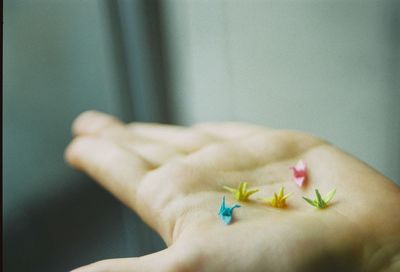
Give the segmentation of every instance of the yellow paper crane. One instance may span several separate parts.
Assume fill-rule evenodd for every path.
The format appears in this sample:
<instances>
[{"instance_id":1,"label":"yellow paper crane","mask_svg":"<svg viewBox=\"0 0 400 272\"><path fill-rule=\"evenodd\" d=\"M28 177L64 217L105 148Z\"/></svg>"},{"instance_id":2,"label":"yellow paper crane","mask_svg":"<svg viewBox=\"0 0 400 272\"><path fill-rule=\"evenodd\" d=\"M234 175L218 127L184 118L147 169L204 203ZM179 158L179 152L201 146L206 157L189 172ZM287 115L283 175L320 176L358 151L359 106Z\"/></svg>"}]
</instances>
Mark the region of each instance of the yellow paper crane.
<instances>
[{"instance_id":1,"label":"yellow paper crane","mask_svg":"<svg viewBox=\"0 0 400 272\"><path fill-rule=\"evenodd\" d=\"M278 195L274 191L274 197L268 198L262 198L260 199L267 203L276 208L284 208L286 205L286 199L292 194L290 193L285 195L284 192L284 187L281 187Z\"/></svg>"},{"instance_id":2,"label":"yellow paper crane","mask_svg":"<svg viewBox=\"0 0 400 272\"><path fill-rule=\"evenodd\" d=\"M259 191L259 189L247 190L247 187L248 183L246 182L241 182L238 187L237 189L232 188L227 186L223 186L223 188L230 192L234 194L235 199L239 201L248 201L249 197L253 194Z\"/></svg>"}]
</instances>

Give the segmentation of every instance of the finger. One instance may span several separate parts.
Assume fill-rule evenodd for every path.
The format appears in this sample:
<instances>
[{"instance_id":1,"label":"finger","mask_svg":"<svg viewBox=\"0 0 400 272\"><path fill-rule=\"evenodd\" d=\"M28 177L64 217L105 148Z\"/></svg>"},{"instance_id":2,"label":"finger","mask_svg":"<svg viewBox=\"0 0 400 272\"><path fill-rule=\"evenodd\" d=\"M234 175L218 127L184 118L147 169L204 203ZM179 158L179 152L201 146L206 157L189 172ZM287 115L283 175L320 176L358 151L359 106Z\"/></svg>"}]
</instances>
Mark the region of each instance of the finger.
<instances>
[{"instance_id":1,"label":"finger","mask_svg":"<svg viewBox=\"0 0 400 272\"><path fill-rule=\"evenodd\" d=\"M107 114L93 111L89 111L81 114L76 120L73 125L73 130L76 135L94 135L101 138L107 139L119 145L140 155L155 168L167 162L173 158L183 156L183 154L171 146L166 145L152 140L146 139L138 135L133 135L129 132L124 124L117 119Z\"/></svg>"},{"instance_id":2,"label":"finger","mask_svg":"<svg viewBox=\"0 0 400 272\"><path fill-rule=\"evenodd\" d=\"M170 145L181 151L186 153L190 153L196 151L209 144L219 140L212 135L208 135L192 129L172 125L141 123L132 123L128 124L128 128L135 137L141 137L148 140L152 140L158 142Z\"/></svg>"},{"instance_id":3,"label":"finger","mask_svg":"<svg viewBox=\"0 0 400 272\"><path fill-rule=\"evenodd\" d=\"M83 135L90 135L97 134L98 132L106 130L108 128L113 128L122 126L122 123L116 118L110 115L103 113L95 111L87 111L80 114L74 121L72 127L73 134L76 136Z\"/></svg>"},{"instance_id":4,"label":"finger","mask_svg":"<svg viewBox=\"0 0 400 272\"><path fill-rule=\"evenodd\" d=\"M173 159L181 158L186 155L179 151L175 148L164 144L156 143L144 143L140 144L124 143L123 146L135 152L141 156L147 161L155 168L159 167L165 164Z\"/></svg>"},{"instance_id":5,"label":"finger","mask_svg":"<svg viewBox=\"0 0 400 272\"><path fill-rule=\"evenodd\" d=\"M270 132L264 133L258 133L249 137L237 140L228 141L207 146L199 151L190 155L186 160L193 165L200 166L217 167L222 170L245 170L254 169L268 164L272 162L276 162L297 156L314 146L321 144L320 140L314 137L301 133L289 131L271 130Z\"/></svg>"},{"instance_id":6,"label":"finger","mask_svg":"<svg viewBox=\"0 0 400 272\"><path fill-rule=\"evenodd\" d=\"M189 262L184 256L187 255L183 252L176 252L172 247L155 253L140 257L132 258L125 258L104 260L88 265L79 268L70 272L123 272L150 271L148 272L157 271L191 271L193 268Z\"/></svg>"},{"instance_id":7,"label":"finger","mask_svg":"<svg viewBox=\"0 0 400 272\"><path fill-rule=\"evenodd\" d=\"M66 160L72 165L88 174L128 206L133 207L136 189L141 179L150 170L150 165L135 153L126 150L108 141L90 136L81 136L74 139L67 149L65 155Z\"/></svg>"},{"instance_id":8,"label":"finger","mask_svg":"<svg viewBox=\"0 0 400 272\"><path fill-rule=\"evenodd\" d=\"M141 137L133 137L128 131L125 126L121 121L114 117L110 115L104 113L93 111L88 111L79 115L76 119L73 124L73 131L76 136L92 135L111 140L117 144L128 143L132 144L137 144L150 143L147 141Z\"/></svg>"},{"instance_id":9,"label":"finger","mask_svg":"<svg viewBox=\"0 0 400 272\"><path fill-rule=\"evenodd\" d=\"M248 137L257 133L271 131L271 129L249 124L232 122L227 122L225 123L203 123L193 126L193 128L204 133L214 137L223 139L228 140L238 139Z\"/></svg>"}]
</instances>

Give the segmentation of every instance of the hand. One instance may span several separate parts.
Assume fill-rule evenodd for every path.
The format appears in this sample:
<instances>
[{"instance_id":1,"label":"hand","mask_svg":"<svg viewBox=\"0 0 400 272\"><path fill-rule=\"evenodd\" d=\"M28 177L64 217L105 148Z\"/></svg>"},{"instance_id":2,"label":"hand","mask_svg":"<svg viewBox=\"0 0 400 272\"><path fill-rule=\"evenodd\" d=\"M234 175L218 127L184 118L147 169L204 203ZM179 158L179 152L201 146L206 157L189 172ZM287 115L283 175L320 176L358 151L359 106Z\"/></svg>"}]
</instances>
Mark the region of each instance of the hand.
<instances>
[{"instance_id":1,"label":"hand","mask_svg":"<svg viewBox=\"0 0 400 272\"><path fill-rule=\"evenodd\" d=\"M362 271L394 270L400 266L400 190L394 183L360 161L318 138L299 132L268 129L252 125L236 123L214 123L197 125L189 128L167 125L134 123L125 125L111 116L96 112L86 112L76 119L73 128L75 137L66 152L66 160L75 167L87 173L135 212L163 238L168 247L162 251L141 257L105 260L75 270L80 272L119 271ZM236 187L239 183L245 181L261 190L248 202L238 202L222 186ZM324 194L334 188L338 190L332 202L326 209L318 210L303 200L302 195L313 199L315 188ZM284 209L273 208L256 199L272 195L284 185L287 192L292 192ZM289 168L301 159L308 163L308 181L304 188L299 188L293 180ZM234 209L234 219L230 225L224 225L217 215L223 195L228 205L240 204L242 208Z\"/></svg>"}]
</instances>

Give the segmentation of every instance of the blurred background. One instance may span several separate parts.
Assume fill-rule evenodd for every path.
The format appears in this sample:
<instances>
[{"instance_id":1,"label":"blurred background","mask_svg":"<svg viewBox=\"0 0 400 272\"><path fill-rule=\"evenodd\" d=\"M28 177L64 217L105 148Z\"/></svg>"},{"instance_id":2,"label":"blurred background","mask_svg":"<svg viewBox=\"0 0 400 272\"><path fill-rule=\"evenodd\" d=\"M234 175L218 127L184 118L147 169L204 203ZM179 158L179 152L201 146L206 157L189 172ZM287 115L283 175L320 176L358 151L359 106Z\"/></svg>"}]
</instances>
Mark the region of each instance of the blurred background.
<instances>
[{"instance_id":1,"label":"blurred background","mask_svg":"<svg viewBox=\"0 0 400 272\"><path fill-rule=\"evenodd\" d=\"M3 130L3 271L66 271L81 265L107 258L138 256L159 250L165 246L158 236L142 223L140 219L84 175L67 166L63 159L63 152L71 137L70 126L74 118L83 110L94 109L110 113L126 121L149 121L187 125L204 121L245 121L276 128L298 129L320 136L358 157L400 185L400 1L378 0L325 1L303 0L192 1L188 0L5 0L3 11Z\"/></svg>"}]
</instances>

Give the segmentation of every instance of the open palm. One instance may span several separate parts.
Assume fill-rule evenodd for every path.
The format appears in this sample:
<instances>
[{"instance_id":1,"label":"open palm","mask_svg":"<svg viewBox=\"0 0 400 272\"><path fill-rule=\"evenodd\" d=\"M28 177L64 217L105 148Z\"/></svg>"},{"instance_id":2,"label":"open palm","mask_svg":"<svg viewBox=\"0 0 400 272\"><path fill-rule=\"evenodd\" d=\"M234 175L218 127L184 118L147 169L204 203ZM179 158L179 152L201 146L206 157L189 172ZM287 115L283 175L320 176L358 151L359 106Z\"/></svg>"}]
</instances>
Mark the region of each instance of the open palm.
<instances>
[{"instance_id":1,"label":"open palm","mask_svg":"<svg viewBox=\"0 0 400 272\"><path fill-rule=\"evenodd\" d=\"M276 130L240 123L214 123L197 125L189 128L156 124L142 124L136 123L125 125L111 116L96 112L85 112L74 123L75 137L66 152L67 162L87 173L134 211L161 236L168 246L165 250L142 257L106 260L79 268L78 272L105 271L303 271L321 270L326 271L376 271L380 269L394 269L399 264L400 248L400 189L390 181L363 163L320 139L300 132ZM320 210L316 209L303 200L302 195L314 199L314 190L318 189L323 195L336 187L337 193L327 209ZM237 187L241 182L248 182L249 187L261 189L246 202L238 202L223 186ZM301 159L308 163L308 179L304 187L299 188L293 180L289 167ZM287 206L281 210L261 202L258 198L271 196L282 187L293 194L287 199ZM224 195L227 205L240 204L241 208L235 209L233 220L230 225L223 224L217 213Z\"/></svg>"}]
</instances>

